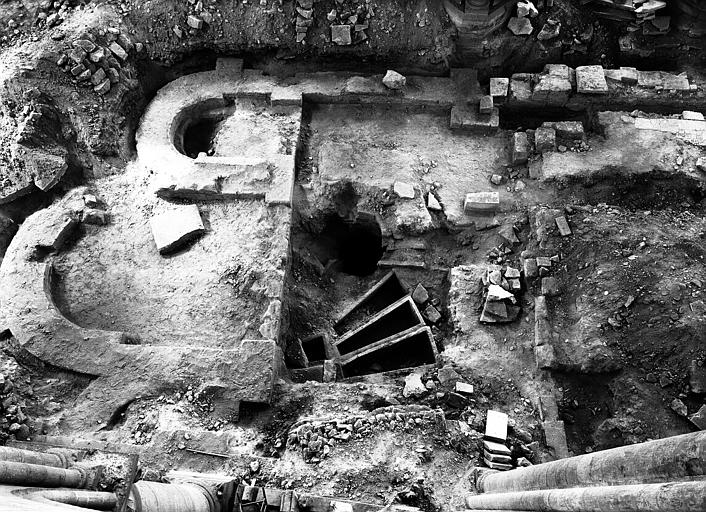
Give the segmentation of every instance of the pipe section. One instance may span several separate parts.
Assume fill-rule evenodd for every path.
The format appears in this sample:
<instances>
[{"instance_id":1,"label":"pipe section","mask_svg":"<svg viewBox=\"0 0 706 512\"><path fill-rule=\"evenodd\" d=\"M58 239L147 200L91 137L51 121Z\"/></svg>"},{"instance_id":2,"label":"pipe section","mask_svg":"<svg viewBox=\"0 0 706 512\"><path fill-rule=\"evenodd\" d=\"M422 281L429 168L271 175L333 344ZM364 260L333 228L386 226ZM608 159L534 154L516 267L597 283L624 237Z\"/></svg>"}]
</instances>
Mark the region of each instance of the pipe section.
<instances>
[{"instance_id":1,"label":"pipe section","mask_svg":"<svg viewBox=\"0 0 706 512\"><path fill-rule=\"evenodd\" d=\"M216 508L215 503L208 492L197 484L169 484L147 481L138 481L132 485L131 498L135 512L215 512Z\"/></svg>"},{"instance_id":2,"label":"pipe section","mask_svg":"<svg viewBox=\"0 0 706 512\"><path fill-rule=\"evenodd\" d=\"M117 497L114 493L94 491L60 489L61 490L44 489L33 491L24 495L27 499L37 501L47 500L58 503L95 510L112 510L118 505L118 501Z\"/></svg>"},{"instance_id":3,"label":"pipe section","mask_svg":"<svg viewBox=\"0 0 706 512\"><path fill-rule=\"evenodd\" d=\"M69 462L65 456L57 452L45 452L45 453L9 447L4 446L0 448L0 460L40 465L62 468L68 468Z\"/></svg>"},{"instance_id":4,"label":"pipe section","mask_svg":"<svg viewBox=\"0 0 706 512\"><path fill-rule=\"evenodd\" d=\"M10 461L0 461L0 483L8 484L47 487L87 488L96 485L101 473L101 468L75 468L67 469Z\"/></svg>"},{"instance_id":5,"label":"pipe section","mask_svg":"<svg viewBox=\"0 0 706 512\"><path fill-rule=\"evenodd\" d=\"M494 493L595 486L666 482L703 477L706 473L706 430L694 433L687 434L621 447L504 472L491 472L480 474L475 486L479 492Z\"/></svg>"},{"instance_id":6,"label":"pipe section","mask_svg":"<svg viewBox=\"0 0 706 512\"><path fill-rule=\"evenodd\" d=\"M505 510L557 512L706 512L706 481L701 481L636 485L541 490L495 494L484 494L466 497L466 506L472 510Z\"/></svg>"}]
</instances>

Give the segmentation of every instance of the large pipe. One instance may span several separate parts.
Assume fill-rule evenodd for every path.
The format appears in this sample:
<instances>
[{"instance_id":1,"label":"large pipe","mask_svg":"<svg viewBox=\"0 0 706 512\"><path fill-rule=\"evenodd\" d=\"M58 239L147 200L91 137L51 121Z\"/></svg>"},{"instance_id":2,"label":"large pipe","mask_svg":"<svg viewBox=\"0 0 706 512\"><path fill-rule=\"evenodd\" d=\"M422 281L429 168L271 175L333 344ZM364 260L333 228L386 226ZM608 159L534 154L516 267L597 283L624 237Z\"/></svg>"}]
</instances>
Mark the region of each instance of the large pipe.
<instances>
[{"instance_id":1,"label":"large pipe","mask_svg":"<svg viewBox=\"0 0 706 512\"><path fill-rule=\"evenodd\" d=\"M57 452L39 452L3 446L0 449L0 460L25 463L48 466L62 468L68 468L68 459Z\"/></svg>"},{"instance_id":2,"label":"large pipe","mask_svg":"<svg viewBox=\"0 0 706 512\"><path fill-rule=\"evenodd\" d=\"M114 493L106 492L78 490L58 489L42 489L23 494L27 499L35 501L49 500L50 501L95 510L112 510L117 506L118 502L116 495Z\"/></svg>"},{"instance_id":3,"label":"large pipe","mask_svg":"<svg viewBox=\"0 0 706 512\"><path fill-rule=\"evenodd\" d=\"M50 487L87 488L94 486L100 477L101 468L75 468L67 469L9 461L0 461L0 483L31 486Z\"/></svg>"},{"instance_id":4,"label":"large pipe","mask_svg":"<svg viewBox=\"0 0 706 512\"><path fill-rule=\"evenodd\" d=\"M207 491L203 488L194 484L167 484L149 481L138 481L133 484L130 498L135 512L214 512L216 508L215 503Z\"/></svg>"},{"instance_id":5,"label":"large pipe","mask_svg":"<svg viewBox=\"0 0 706 512\"><path fill-rule=\"evenodd\" d=\"M706 481L615 486L541 490L495 494L484 494L466 497L466 506L472 510L508 510L554 512L704 512L706 508Z\"/></svg>"},{"instance_id":6,"label":"large pipe","mask_svg":"<svg viewBox=\"0 0 706 512\"><path fill-rule=\"evenodd\" d=\"M643 443L625 446L504 472L484 473L479 476L476 483L477 491L489 493L611 485L665 482L687 479L706 475L706 430L695 433L680 435Z\"/></svg>"}]
</instances>

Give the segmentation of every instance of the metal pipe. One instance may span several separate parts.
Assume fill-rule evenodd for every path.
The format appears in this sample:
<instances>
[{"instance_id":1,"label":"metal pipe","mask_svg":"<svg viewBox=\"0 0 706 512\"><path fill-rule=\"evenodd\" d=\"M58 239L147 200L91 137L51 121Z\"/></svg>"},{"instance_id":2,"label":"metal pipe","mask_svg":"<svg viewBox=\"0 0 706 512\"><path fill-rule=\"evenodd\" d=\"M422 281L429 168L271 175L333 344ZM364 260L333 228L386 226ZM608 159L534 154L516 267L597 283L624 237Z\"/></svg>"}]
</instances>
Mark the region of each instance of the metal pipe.
<instances>
[{"instance_id":1,"label":"metal pipe","mask_svg":"<svg viewBox=\"0 0 706 512\"><path fill-rule=\"evenodd\" d=\"M59 453L43 452L39 452L3 446L0 449L0 460L41 465L62 468L68 468L68 461L66 457L62 457Z\"/></svg>"},{"instance_id":2,"label":"metal pipe","mask_svg":"<svg viewBox=\"0 0 706 512\"><path fill-rule=\"evenodd\" d=\"M706 481L649 484L541 490L468 496L465 505L472 510L507 510L553 512L704 512L706 508Z\"/></svg>"},{"instance_id":3,"label":"metal pipe","mask_svg":"<svg viewBox=\"0 0 706 512\"><path fill-rule=\"evenodd\" d=\"M680 435L643 443L625 446L504 472L490 472L479 475L475 486L479 492L490 493L612 485L665 482L690 479L704 476L706 472L706 430L695 433Z\"/></svg>"},{"instance_id":4,"label":"metal pipe","mask_svg":"<svg viewBox=\"0 0 706 512\"><path fill-rule=\"evenodd\" d=\"M50 489L42 489L23 494L28 500L38 501L47 500L58 503L96 510L113 510L118 504L117 496L113 493L107 492L62 489L58 490Z\"/></svg>"},{"instance_id":5,"label":"metal pipe","mask_svg":"<svg viewBox=\"0 0 706 512\"><path fill-rule=\"evenodd\" d=\"M99 468L75 468L67 469L9 461L0 461L0 483L20 485L48 487L87 488L96 484L101 472Z\"/></svg>"},{"instance_id":6,"label":"metal pipe","mask_svg":"<svg viewBox=\"0 0 706 512\"><path fill-rule=\"evenodd\" d=\"M204 488L194 484L169 484L147 481L139 481L132 484L131 499L135 512L215 512L215 504Z\"/></svg>"}]
</instances>

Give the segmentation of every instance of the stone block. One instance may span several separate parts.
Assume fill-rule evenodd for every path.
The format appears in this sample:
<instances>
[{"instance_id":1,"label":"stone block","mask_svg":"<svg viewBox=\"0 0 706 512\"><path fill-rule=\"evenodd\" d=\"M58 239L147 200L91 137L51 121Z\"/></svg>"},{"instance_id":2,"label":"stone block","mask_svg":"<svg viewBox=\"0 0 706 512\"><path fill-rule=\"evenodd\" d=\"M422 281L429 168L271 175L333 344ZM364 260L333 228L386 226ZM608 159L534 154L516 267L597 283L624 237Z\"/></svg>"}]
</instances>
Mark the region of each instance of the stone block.
<instances>
[{"instance_id":1,"label":"stone block","mask_svg":"<svg viewBox=\"0 0 706 512\"><path fill-rule=\"evenodd\" d=\"M388 70L382 80L382 82L386 87L390 89L397 90L403 89L406 85L406 78L399 73L393 70Z\"/></svg>"},{"instance_id":2,"label":"stone block","mask_svg":"<svg viewBox=\"0 0 706 512\"><path fill-rule=\"evenodd\" d=\"M572 232L567 220L564 216L555 218L555 222L562 237L571 236Z\"/></svg>"},{"instance_id":3,"label":"stone block","mask_svg":"<svg viewBox=\"0 0 706 512\"><path fill-rule=\"evenodd\" d=\"M589 94L607 94L608 88L603 67L599 65L592 65L588 66L580 66L576 68L577 90L578 93Z\"/></svg>"},{"instance_id":4,"label":"stone block","mask_svg":"<svg viewBox=\"0 0 706 512\"><path fill-rule=\"evenodd\" d=\"M516 132L513 134L512 157L511 161L512 165L522 165L528 162L530 150L529 140L526 132Z\"/></svg>"},{"instance_id":5,"label":"stone block","mask_svg":"<svg viewBox=\"0 0 706 512\"><path fill-rule=\"evenodd\" d=\"M107 213L103 210L92 208L88 208L82 212L81 218L83 223L98 225L103 225L107 224Z\"/></svg>"},{"instance_id":6,"label":"stone block","mask_svg":"<svg viewBox=\"0 0 706 512\"><path fill-rule=\"evenodd\" d=\"M486 425L484 439L500 443L505 443L507 439L508 415L499 411L487 410Z\"/></svg>"},{"instance_id":7,"label":"stone block","mask_svg":"<svg viewBox=\"0 0 706 512\"><path fill-rule=\"evenodd\" d=\"M398 195L400 198L407 199L414 199L415 195L414 185L404 182L398 182L400 181L394 183L393 188L394 193Z\"/></svg>"},{"instance_id":8,"label":"stone block","mask_svg":"<svg viewBox=\"0 0 706 512\"><path fill-rule=\"evenodd\" d=\"M109 49L113 55L114 55L118 58L123 61L127 60L128 56L127 51L126 53L125 49L116 42L112 42L109 47Z\"/></svg>"},{"instance_id":9,"label":"stone block","mask_svg":"<svg viewBox=\"0 0 706 512\"><path fill-rule=\"evenodd\" d=\"M432 305L430 303L422 313L425 319L432 324L438 323L441 319L441 315L437 309Z\"/></svg>"},{"instance_id":10,"label":"stone block","mask_svg":"<svg viewBox=\"0 0 706 512\"><path fill-rule=\"evenodd\" d=\"M537 180L542 178L543 159L540 157L533 159L529 161L528 170L530 179L534 179Z\"/></svg>"},{"instance_id":11,"label":"stone block","mask_svg":"<svg viewBox=\"0 0 706 512\"><path fill-rule=\"evenodd\" d=\"M560 295L560 289L559 284L557 279L553 277L544 277L541 284L542 294L546 296L552 297Z\"/></svg>"},{"instance_id":12,"label":"stone block","mask_svg":"<svg viewBox=\"0 0 706 512\"><path fill-rule=\"evenodd\" d=\"M425 287L420 283L415 289L412 295L412 299L419 305L425 304L429 299L429 295Z\"/></svg>"},{"instance_id":13,"label":"stone block","mask_svg":"<svg viewBox=\"0 0 706 512\"><path fill-rule=\"evenodd\" d=\"M472 395L474 392L474 388L472 384L465 383L458 381L460 382L456 382L455 391L460 394L465 395Z\"/></svg>"},{"instance_id":14,"label":"stone block","mask_svg":"<svg viewBox=\"0 0 706 512\"><path fill-rule=\"evenodd\" d=\"M578 121L560 121L558 122L544 122L540 127L549 128L553 128L555 131L557 140L562 141L582 141L585 137L585 131L582 122Z\"/></svg>"},{"instance_id":15,"label":"stone block","mask_svg":"<svg viewBox=\"0 0 706 512\"><path fill-rule=\"evenodd\" d=\"M494 98L506 98L508 94L510 81L509 78L501 77L494 77L490 79L490 95Z\"/></svg>"},{"instance_id":16,"label":"stone block","mask_svg":"<svg viewBox=\"0 0 706 512\"><path fill-rule=\"evenodd\" d=\"M538 152L543 153L556 150L556 129L545 127L538 127L535 132L535 147Z\"/></svg>"},{"instance_id":17,"label":"stone block","mask_svg":"<svg viewBox=\"0 0 706 512\"><path fill-rule=\"evenodd\" d=\"M533 30L532 24L528 18L524 17L511 17L508 23L508 28L514 35L519 36L526 36L531 34Z\"/></svg>"},{"instance_id":18,"label":"stone block","mask_svg":"<svg viewBox=\"0 0 706 512\"><path fill-rule=\"evenodd\" d=\"M566 438L564 423L565 422L557 420L555 421L545 421L542 423L545 435L545 441L547 445L553 452L556 458L565 458L569 456L569 453Z\"/></svg>"},{"instance_id":19,"label":"stone block","mask_svg":"<svg viewBox=\"0 0 706 512\"><path fill-rule=\"evenodd\" d=\"M695 394L706 394L706 366L702 365L699 365L697 360L692 360L689 369L689 387L691 392Z\"/></svg>"},{"instance_id":20,"label":"stone block","mask_svg":"<svg viewBox=\"0 0 706 512\"><path fill-rule=\"evenodd\" d=\"M202 29L204 25L204 21L200 17L192 15L187 16L187 25L191 28L197 30L198 30Z\"/></svg>"},{"instance_id":21,"label":"stone block","mask_svg":"<svg viewBox=\"0 0 706 512\"><path fill-rule=\"evenodd\" d=\"M178 250L190 241L204 234L205 230L197 205L173 206L168 210L152 217L150 221L153 237L158 250L162 254L166 254Z\"/></svg>"},{"instance_id":22,"label":"stone block","mask_svg":"<svg viewBox=\"0 0 706 512\"><path fill-rule=\"evenodd\" d=\"M704 121L705 119L703 114L699 112L691 111L683 111L682 115L682 119L687 120Z\"/></svg>"},{"instance_id":23,"label":"stone block","mask_svg":"<svg viewBox=\"0 0 706 512\"><path fill-rule=\"evenodd\" d=\"M538 369L550 369L554 367L556 363L555 351L552 345L548 344L542 344L534 347L536 365Z\"/></svg>"},{"instance_id":24,"label":"stone block","mask_svg":"<svg viewBox=\"0 0 706 512\"><path fill-rule=\"evenodd\" d=\"M510 456L512 451L504 444L495 442L488 440L483 440L483 448L485 452L501 455Z\"/></svg>"},{"instance_id":25,"label":"stone block","mask_svg":"<svg viewBox=\"0 0 706 512\"><path fill-rule=\"evenodd\" d=\"M510 93L512 97L516 100L521 101L529 101L532 97L532 89L531 82L529 78L525 79L521 75L517 77L514 74L510 82Z\"/></svg>"},{"instance_id":26,"label":"stone block","mask_svg":"<svg viewBox=\"0 0 706 512\"><path fill-rule=\"evenodd\" d=\"M351 31L351 27L348 25L331 25L331 39L335 44L340 45L352 45Z\"/></svg>"},{"instance_id":27,"label":"stone block","mask_svg":"<svg viewBox=\"0 0 706 512\"><path fill-rule=\"evenodd\" d=\"M485 96L482 96L480 100L479 106L479 110L480 114L488 115L492 114L494 106L493 101L493 97L489 95Z\"/></svg>"},{"instance_id":28,"label":"stone block","mask_svg":"<svg viewBox=\"0 0 706 512\"><path fill-rule=\"evenodd\" d=\"M537 277L538 273L538 267L537 263L536 258L528 258L524 260L524 273L526 279L531 279Z\"/></svg>"},{"instance_id":29,"label":"stone block","mask_svg":"<svg viewBox=\"0 0 706 512\"><path fill-rule=\"evenodd\" d=\"M476 192L466 194L464 205L464 211L468 213L489 212L495 212L500 206L499 192Z\"/></svg>"}]
</instances>

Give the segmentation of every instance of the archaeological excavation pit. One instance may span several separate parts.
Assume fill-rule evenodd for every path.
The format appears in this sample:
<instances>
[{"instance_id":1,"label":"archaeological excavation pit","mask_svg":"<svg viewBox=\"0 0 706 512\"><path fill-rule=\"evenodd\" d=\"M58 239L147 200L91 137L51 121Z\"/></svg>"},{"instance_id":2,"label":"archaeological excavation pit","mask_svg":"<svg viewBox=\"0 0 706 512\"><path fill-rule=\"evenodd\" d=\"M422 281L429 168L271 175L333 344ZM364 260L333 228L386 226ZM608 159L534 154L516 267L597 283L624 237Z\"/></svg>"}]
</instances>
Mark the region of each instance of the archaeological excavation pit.
<instances>
[{"instance_id":1,"label":"archaeological excavation pit","mask_svg":"<svg viewBox=\"0 0 706 512\"><path fill-rule=\"evenodd\" d=\"M8 2L0 4L0 130L7 150L0 153L0 511L283 512L449 512L473 510L629 510L704 512L706 407L706 125L705 10L698 1L458 1L300 0L248 2Z\"/></svg>"}]
</instances>

